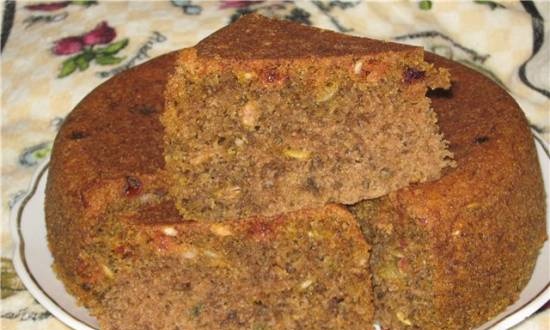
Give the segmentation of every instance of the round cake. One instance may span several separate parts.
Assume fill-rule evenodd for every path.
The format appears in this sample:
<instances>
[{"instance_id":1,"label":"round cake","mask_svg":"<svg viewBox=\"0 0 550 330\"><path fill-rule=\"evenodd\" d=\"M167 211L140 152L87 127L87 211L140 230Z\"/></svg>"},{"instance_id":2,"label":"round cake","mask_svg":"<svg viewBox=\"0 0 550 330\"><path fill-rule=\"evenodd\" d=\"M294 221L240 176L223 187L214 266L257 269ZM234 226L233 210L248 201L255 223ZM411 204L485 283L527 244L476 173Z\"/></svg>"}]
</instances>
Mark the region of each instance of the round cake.
<instances>
[{"instance_id":1,"label":"round cake","mask_svg":"<svg viewBox=\"0 0 550 330\"><path fill-rule=\"evenodd\" d=\"M331 204L272 217L207 223L182 218L169 193L163 153L164 128L159 119L165 108L164 90L179 53L166 54L114 77L91 92L67 117L54 143L47 185L45 206L49 245L54 257L54 269L67 288L98 319L102 329L362 329L375 320L390 329L471 329L489 320L512 303L529 280L542 244L546 240L544 190L534 143L524 115L513 99L494 82L467 67L428 53L425 60L451 70L452 90L432 92L430 96L441 130L457 165L446 169L439 180L412 185L379 198L348 205Z\"/></svg>"}]
</instances>

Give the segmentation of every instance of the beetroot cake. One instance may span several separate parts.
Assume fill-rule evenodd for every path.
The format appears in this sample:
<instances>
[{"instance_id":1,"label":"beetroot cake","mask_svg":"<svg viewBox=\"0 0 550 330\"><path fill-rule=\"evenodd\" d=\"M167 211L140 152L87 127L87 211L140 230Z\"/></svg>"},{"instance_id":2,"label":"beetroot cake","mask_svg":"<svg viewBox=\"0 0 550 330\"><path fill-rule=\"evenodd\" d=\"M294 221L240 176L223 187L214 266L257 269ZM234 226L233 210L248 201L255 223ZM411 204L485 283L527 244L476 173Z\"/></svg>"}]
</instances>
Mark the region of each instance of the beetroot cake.
<instances>
[{"instance_id":1,"label":"beetroot cake","mask_svg":"<svg viewBox=\"0 0 550 330\"><path fill-rule=\"evenodd\" d=\"M531 276L537 255L546 237L544 191L533 141L522 111L508 94L488 78L459 64L428 54L424 63L419 49L305 28L252 15L208 37L194 48L165 55L118 75L95 89L69 114L54 142L47 185L45 206L49 245L54 257L54 269L67 288L98 320L102 329L366 329L376 320L389 329L472 329L490 319L514 301ZM319 90L312 87L300 102L319 102L319 108L329 112L332 98L349 103L341 88L363 88L363 78L353 80L357 59L374 56L379 64L362 61L359 71L392 67L386 87L398 89L391 102L403 103L411 98L420 101L410 108L422 121L439 154L419 181L429 181L407 185L413 177L397 179L399 172L369 171L370 184L353 191L349 200L341 198L359 177L352 175L332 190L316 177L327 171L326 163L315 171L295 164L310 164L317 153L335 152L329 144L318 148L306 141L307 151L290 144L291 138L284 136L285 148L266 148L267 133L254 142L248 136L249 128L236 128L238 122L269 124L269 120L256 116L254 108L239 118L242 108L235 106L229 126L219 131L244 134L243 144L253 144L283 166L282 182L306 182L302 190L298 185L276 190L290 195L280 199L282 213L244 204L243 210L224 192L214 199L214 208L187 207L175 181L185 177L174 158L189 140L176 136L182 122L167 123L166 118L184 116L174 94L186 68L181 59L196 56L196 63L224 62L253 53L264 61L278 60L270 51L257 50L250 39L269 32L272 25L275 32L294 31L293 38L273 40L272 46L288 61L309 61L301 55L304 51L319 53L319 67L328 73L325 78L339 86L334 94L326 84L327 100L312 100ZM424 95L428 87L447 86L447 69L452 75L452 90L430 93L434 115ZM348 115L326 113L330 120L361 119L349 110ZM221 77L243 91L239 81L232 81L233 63ZM225 153L237 142L226 135L219 148ZM202 77L196 87L205 90L215 71ZM240 39L241 32L263 25L263 31ZM315 115L315 106L306 106L296 116ZM417 128L401 140L408 143L420 136ZM280 94L302 97L281 84ZM258 93L256 100L263 110L269 100ZM221 95L210 94L212 101L221 102L225 91L218 86ZM197 167L202 172L212 160L199 161ZM265 194L250 199L261 206ZM452 153L456 166L444 166ZM303 75L312 79L313 67L309 66ZM347 73L341 63L355 63ZM439 129L449 143L445 150ZM274 150L283 152L282 159L276 159ZM292 136L291 130L280 128L280 132ZM351 205L337 205L366 197ZM388 168L395 166L392 159L386 159ZM398 137L397 130L388 133L388 137ZM314 175L314 183L308 184L308 175ZM346 131L342 141L352 141ZM223 46L230 37L234 46ZM380 54L395 53L388 60ZM197 220L182 214L197 214ZM342 164L350 164L343 153ZM414 62L400 62L403 56ZM325 63L337 63L335 70ZM268 74L267 81L278 77ZM360 123L349 123L355 129Z\"/></svg>"}]
</instances>

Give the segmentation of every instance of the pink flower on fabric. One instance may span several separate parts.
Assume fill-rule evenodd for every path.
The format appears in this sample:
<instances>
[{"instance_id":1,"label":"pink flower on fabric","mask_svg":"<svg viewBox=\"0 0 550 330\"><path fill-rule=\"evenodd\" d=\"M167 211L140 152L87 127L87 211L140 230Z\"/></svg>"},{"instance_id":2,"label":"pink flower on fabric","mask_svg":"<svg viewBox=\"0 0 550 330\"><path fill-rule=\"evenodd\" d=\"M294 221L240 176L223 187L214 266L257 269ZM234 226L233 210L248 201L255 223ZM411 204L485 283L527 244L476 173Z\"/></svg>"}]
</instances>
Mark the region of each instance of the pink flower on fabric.
<instances>
[{"instance_id":1,"label":"pink flower on fabric","mask_svg":"<svg viewBox=\"0 0 550 330\"><path fill-rule=\"evenodd\" d=\"M83 71L87 70L93 62L101 66L117 64L124 60L124 56L117 56L118 53L128 45L130 39L126 38L115 42L111 42L116 38L117 34L114 28L108 25L107 21L102 21L92 30L80 35L66 37L55 41L51 49L52 53L59 56L66 55L71 55L63 61L57 78L63 78L70 75L78 70ZM96 3L90 1L86 3ZM106 45L101 47L97 45Z\"/></svg>"},{"instance_id":2,"label":"pink flower on fabric","mask_svg":"<svg viewBox=\"0 0 550 330\"><path fill-rule=\"evenodd\" d=\"M256 3L259 3L264 1L250 0L223 0L220 2L222 2L220 6L221 9L230 8L242 8L247 7Z\"/></svg>"},{"instance_id":3,"label":"pink flower on fabric","mask_svg":"<svg viewBox=\"0 0 550 330\"><path fill-rule=\"evenodd\" d=\"M106 44L112 41L116 36L116 31L111 27L104 21L99 24L91 31L82 36L83 43L87 45Z\"/></svg>"},{"instance_id":4,"label":"pink flower on fabric","mask_svg":"<svg viewBox=\"0 0 550 330\"><path fill-rule=\"evenodd\" d=\"M82 48L85 46L81 37L77 37L71 36L73 37L67 37L56 41L52 50L54 54L59 55L68 55L76 53L82 50Z\"/></svg>"}]
</instances>

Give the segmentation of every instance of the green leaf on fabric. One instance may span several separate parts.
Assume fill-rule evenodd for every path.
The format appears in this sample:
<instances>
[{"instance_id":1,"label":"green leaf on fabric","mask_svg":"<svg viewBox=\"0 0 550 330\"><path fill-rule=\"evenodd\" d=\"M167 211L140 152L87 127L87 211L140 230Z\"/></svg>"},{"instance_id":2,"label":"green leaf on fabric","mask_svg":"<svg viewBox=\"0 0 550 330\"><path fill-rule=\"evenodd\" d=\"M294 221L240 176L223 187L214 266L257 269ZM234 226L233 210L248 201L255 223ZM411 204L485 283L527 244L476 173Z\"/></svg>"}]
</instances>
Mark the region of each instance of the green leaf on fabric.
<instances>
[{"instance_id":1,"label":"green leaf on fabric","mask_svg":"<svg viewBox=\"0 0 550 330\"><path fill-rule=\"evenodd\" d=\"M77 57L76 62L77 65L80 71L82 71L86 70L89 66L89 59L88 61L84 55Z\"/></svg>"},{"instance_id":2,"label":"green leaf on fabric","mask_svg":"<svg viewBox=\"0 0 550 330\"><path fill-rule=\"evenodd\" d=\"M39 160L44 158L50 154L51 150L51 146L47 146L44 148L36 150L33 154L34 157Z\"/></svg>"},{"instance_id":3,"label":"green leaf on fabric","mask_svg":"<svg viewBox=\"0 0 550 330\"><path fill-rule=\"evenodd\" d=\"M97 4L97 0L74 0L70 2L72 3L71 4L84 6L89 7L89 6Z\"/></svg>"},{"instance_id":4,"label":"green leaf on fabric","mask_svg":"<svg viewBox=\"0 0 550 330\"><path fill-rule=\"evenodd\" d=\"M115 54L128 45L129 41L127 38L123 39L123 40L113 43L108 46L104 48L98 49L96 50L98 54L105 54L110 55Z\"/></svg>"},{"instance_id":5,"label":"green leaf on fabric","mask_svg":"<svg viewBox=\"0 0 550 330\"><path fill-rule=\"evenodd\" d=\"M73 57L63 62L61 69L58 75L58 78L62 78L67 76L73 73L77 68L76 57Z\"/></svg>"},{"instance_id":6,"label":"green leaf on fabric","mask_svg":"<svg viewBox=\"0 0 550 330\"><path fill-rule=\"evenodd\" d=\"M97 63L100 65L111 65L120 63L126 57L117 57L110 55L98 54L95 59L96 63Z\"/></svg>"},{"instance_id":7,"label":"green leaf on fabric","mask_svg":"<svg viewBox=\"0 0 550 330\"><path fill-rule=\"evenodd\" d=\"M488 0L474 0L474 3L482 5L486 5L490 7L491 10L494 10L498 8L506 8L505 6L497 2Z\"/></svg>"},{"instance_id":8,"label":"green leaf on fabric","mask_svg":"<svg viewBox=\"0 0 550 330\"><path fill-rule=\"evenodd\" d=\"M97 55L90 49L85 49L83 53L79 56L81 56L88 62L89 62Z\"/></svg>"},{"instance_id":9,"label":"green leaf on fabric","mask_svg":"<svg viewBox=\"0 0 550 330\"><path fill-rule=\"evenodd\" d=\"M432 1L428 0L423 0L419 2L418 5L421 10L430 10L432 7Z\"/></svg>"}]
</instances>

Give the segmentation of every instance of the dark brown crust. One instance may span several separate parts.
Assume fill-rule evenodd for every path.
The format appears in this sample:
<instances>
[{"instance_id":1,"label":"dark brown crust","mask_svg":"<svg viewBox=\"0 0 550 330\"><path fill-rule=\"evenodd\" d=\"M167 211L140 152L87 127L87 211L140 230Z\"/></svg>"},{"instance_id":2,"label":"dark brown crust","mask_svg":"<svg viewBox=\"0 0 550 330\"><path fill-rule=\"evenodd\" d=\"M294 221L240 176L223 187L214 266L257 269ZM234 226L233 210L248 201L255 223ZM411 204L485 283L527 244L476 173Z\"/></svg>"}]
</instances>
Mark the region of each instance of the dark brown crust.
<instances>
[{"instance_id":1,"label":"dark brown crust","mask_svg":"<svg viewBox=\"0 0 550 330\"><path fill-rule=\"evenodd\" d=\"M514 302L530 278L540 249L546 238L544 188L533 140L524 115L511 97L497 85L482 75L453 62L434 55L427 55L428 60L450 69L453 79L452 92L432 94L432 103L438 115L441 130L450 142L450 149L455 155L458 167L449 170L437 181L411 186L374 201L364 201L355 207L356 216L365 224L365 233L373 239L372 244L378 247L376 242L397 241L400 254L406 255L409 247L418 251L418 245L427 255L426 266L430 272L431 298L425 305L402 306L407 288L387 294L392 283L384 278L384 263L380 255L391 254L391 248L384 251L374 248L372 262L376 286L375 294L384 295L379 304L386 307L378 312L378 317L391 329L404 327L404 323L412 323L411 329L469 329L484 323ZM414 274L404 272L400 279L415 284L408 286L418 290L425 278L414 278ZM400 240L404 235L402 227L406 224L415 231L416 241ZM403 307L411 313L400 317L396 312Z\"/></svg>"},{"instance_id":2,"label":"dark brown crust","mask_svg":"<svg viewBox=\"0 0 550 330\"><path fill-rule=\"evenodd\" d=\"M163 109L164 100L162 96L167 77L173 68L175 54L168 54L119 75L98 87L90 94L72 111L63 124L56 138L52 152L46 192L45 208L50 249L56 261L56 269L62 278L71 279L66 282L72 292L84 296L88 295L73 280L76 275L75 271L79 266L79 255L85 248L90 235L88 230L100 220L97 215L96 206L106 204L116 193L110 189L98 195L93 193L106 185L105 181L111 179L123 180L128 175L145 174L153 174L164 166L164 160L162 154L162 127L158 118ZM123 187L121 183L120 196L123 192Z\"/></svg>"},{"instance_id":3,"label":"dark brown crust","mask_svg":"<svg viewBox=\"0 0 550 330\"><path fill-rule=\"evenodd\" d=\"M508 94L485 77L458 64L430 55L428 59L438 65L450 68L455 81L451 96L433 96L433 105L439 116L441 129L450 143L458 165L438 181L402 190L389 196L396 209L418 220L431 235L435 281L436 311L439 316L430 329L468 328L484 322L513 301L530 276L539 249L545 238L545 210L542 180L532 138L521 110ZM173 68L174 54L164 56L122 74L100 86L79 104L64 123L54 144L46 195L46 218L50 245L59 275L72 292L93 307L93 301L81 287L75 271L79 266L79 254L85 250L90 234L89 229L99 221L97 208L123 194L123 182L128 175L154 175L163 167L162 146L162 127L157 117L163 110L163 87L167 76ZM200 46L203 52L225 54L222 50ZM369 46L355 39L346 42L361 47ZM459 241L451 234L460 229ZM288 56L297 56L289 50Z\"/></svg>"},{"instance_id":4,"label":"dark brown crust","mask_svg":"<svg viewBox=\"0 0 550 330\"><path fill-rule=\"evenodd\" d=\"M430 234L433 259L435 308L438 317L430 329L460 329L469 328L487 321L515 300L530 278L539 250L546 238L545 197L543 182L532 136L523 113L511 96L489 79L454 62L429 54L427 60L450 69L453 79L452 97L442 95L432 97L433 106L438 114L440 127L451 144L450 148L457 161L457 168L450 171L438 181L402 190L389 196L398 211L414 218Z\"/></svg>"},{"instance_id":5,"label":"dark brown crust","mask_svg":"<svg viewBox=\"0 0 550 330\"><path fill-rule=\"evenodd\" d=\"M263 16L255 14L249 14L234 23L229 27L223 28L201 41L196 47L200 57L220 57L240 60L263 59L279 59L303 57L323 57L362 54L374 54L391 51L397 52L418 50L420 48L389 42L381 42L377 40L343 35L327 30L320 30L324 33L318 33L319 29L295 23L273 19L267 19ZM259 49L255 46L262 45L268 46Z\"/></svg>"}]
</instances>

